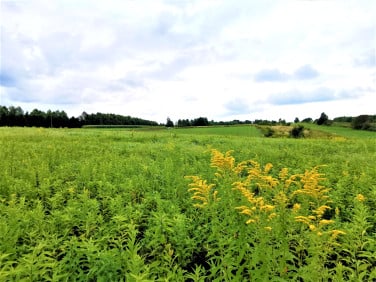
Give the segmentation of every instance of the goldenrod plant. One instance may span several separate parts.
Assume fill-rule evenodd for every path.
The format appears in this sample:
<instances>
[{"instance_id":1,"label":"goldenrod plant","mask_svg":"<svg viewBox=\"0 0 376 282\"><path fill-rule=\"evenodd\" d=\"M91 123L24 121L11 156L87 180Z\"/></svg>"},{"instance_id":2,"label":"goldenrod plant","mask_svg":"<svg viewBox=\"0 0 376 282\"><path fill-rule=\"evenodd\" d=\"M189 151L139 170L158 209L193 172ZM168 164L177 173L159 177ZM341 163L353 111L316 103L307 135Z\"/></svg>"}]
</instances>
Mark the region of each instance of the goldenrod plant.
<instances>
[{"instance_id":1,"label":"goldenrod plant","mask_svg":"<svg viewBox=\"0 0 376 282\"><path fill-rule=\"evenodd\" d=\"M316 166L302 173L289 175L289 168L283 168L273 173L273 166L270 162L263 166L253 159L236 163L231 150L223 154L216 150L212 150L211 164L216 170L213 174L213 181L217 182L216 191L212 190L215 184L207 184L207 181L195 176L189 176L193 180L188 191L194 192L193 200L200 200L202 204L194 204L195 207L204 208L214 199L223 198L222 204L214 211L212 217L219 217L225 213L219 207L225 206L226 210L233 209L246 217L245 224L249 226L252 237L249 242L244 242L244 245L251 244L250 256L254 264L250 265L248 270L250 277L266 277L265 271L271 275L276 273L280 276L308 280L313 271L320 271L319 276L323 279L329 279L330 275L327 267L330 263L331 257L335 256L341 247L341 239L346 236L346 231L336 228L336 216L339 212L329 194L330 189L322 183L326 180L324 174L320 172L325 166ZM226 187L217 180L226 177L233 180L232 187ZM364 202L364 196L360 194L356 196L358 202ZM268 259L276 261L278 266L269 263L265 264ZM238 190L244 199L239 199L236 194ZM231 207L229 203L234 204L234 198L239 202ZM279 252L278 258L273 256ZM264 276L259 273L262 269ZM232 194L227 193L232 190ZM333 208L336 212L332 213ZM223 267L222 263L218 264Z\"/></svg>"}]
</instances>

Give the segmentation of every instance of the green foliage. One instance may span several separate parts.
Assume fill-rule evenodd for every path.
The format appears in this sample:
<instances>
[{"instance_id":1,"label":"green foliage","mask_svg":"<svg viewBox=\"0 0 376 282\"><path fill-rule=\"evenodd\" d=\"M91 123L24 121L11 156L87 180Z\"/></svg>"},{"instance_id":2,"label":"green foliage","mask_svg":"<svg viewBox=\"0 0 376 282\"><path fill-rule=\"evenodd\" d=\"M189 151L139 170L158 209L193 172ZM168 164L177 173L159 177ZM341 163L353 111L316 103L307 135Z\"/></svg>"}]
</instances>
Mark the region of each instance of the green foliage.
<instances>
[{"instance_id":1,"label":"green foliage","mask_svg":"<svg viewBox=\"0 0 376 282\"><path fill-rule=\"evenodd\" d=\"M174 125L173 121L168 117L166 123L166 127L173 127Z\"/></svg>"},{"instance_id":2,"label":"green foliage","mask_svg":"<svg viewBox=\"0 0 376 282\"><path fill-rule=\"evenodd\" d=\"M353 129L363 130L376 131L376 117L374 116L365 115L361 115L352 119L351 125Z\"/></svg>"},{"instance_id":3,"label":"green foliage","mask_svg":"<svg viewBox=\"0 0 376 282\"><path fill-rule=\"evenodd\" d=\"M254 126L198 128L167 130L125 129L54 129L32 128L0 128L0 281L227 281L309 281L319 272L323 281L371 281L375 279L374 262L376 219L373 212L376 208L375 180L376 172L373 165L376 153L374 133L343 128L322 128L338 134L334 138L296 140L292 138L263 138ZM332 227L347 233L338 237L338 246L330 248L321 241L315 241L312 232L299 221L286 226L286 220L291 220L291 212L273 219L273 233L246 224L247 217L231 207L248 204L240 192L232 190L233 176L225 173L215 181L213 176L217 169L209 166L210 152L214 147L223 152L231 149L236 160L254 160L263 167L270 162L274 165L269 174L276 179L280 170L287 166L292 174L300 174L318 164L326 164L324 186L331 188L328 194L332 202L325 216L336 221ZM208 209L194 208L186 175L197 175L213 184L221 200ZM273 194L265 193L265 199L273 199ZM309 201L301 205L308 211Z\"/></svg>"},{"instance_id":4,"label":"green foliage","mask_svg":"<svg viewBox=\"0 0 376 282\"><path fill-rule=\"evenodd\" d=\"M304 137L304 126L302 125L297 125L299 126L294 126L292 130L290 132L290 136L294 138L300 138Z\"/></svg>"},{"instance_id":5,"label":"green foliage","mask_svg":"<svg viewBox=\"0 0 376 282\"><path fill-rule=\"evenodd\" d=\"M270 127L262 127L263 135L266 137L272 137L275 133L275 131Z\"/></svg>"},{"instance_id":6,"label":"green foliage","mask_svg":"<svg viewBox=\"0 0 376 282\"><path fill-rule=\"evenodd\" d=\"M316 125L328 125L329 123L329 119L327 115L323 112L320 116L316 123L318 124Z\"/></svg>"}]
</instances>

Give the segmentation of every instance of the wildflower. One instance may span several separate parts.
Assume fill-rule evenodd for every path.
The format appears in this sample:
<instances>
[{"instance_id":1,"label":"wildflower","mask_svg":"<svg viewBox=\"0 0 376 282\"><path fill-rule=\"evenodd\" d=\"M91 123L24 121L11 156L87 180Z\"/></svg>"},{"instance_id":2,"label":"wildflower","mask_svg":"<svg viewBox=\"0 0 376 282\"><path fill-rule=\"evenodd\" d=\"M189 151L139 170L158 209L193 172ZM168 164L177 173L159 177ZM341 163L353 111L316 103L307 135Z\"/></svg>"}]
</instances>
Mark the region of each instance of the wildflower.
<instances>
[{"instance_id":1,"label":"wildflower","mask_svg":"<svg viewBox=\"0 0 376 282\"><path fill-rule=\"evenodd\" d=\"M247 224L255 223L257 221L254 219L250 219L246 221L246 225Z\"/></svg>"},{"instance_id":2,"label":"wildflower","mask_svg":"<svg viewBox=\"0 0 376 282\"><path fill-rule=\"evenodd\" d=\"M217 197L218 193L218 192L216 189L213 194L213 197L214 201L217 201L221 199Z\"/></svg>"},{"instance_id":3,"label":"wildflower","mask_svg":"<svg viewBox=\"0 0 376 282\"><path fill-rule=\"evenodd\" d=\"M264 172L265 174L269 173L273 166L271 163L267 163L264 168Z\"/></svg>"},{"instance_id":4,"label":"wildflower","mask_svg":"<svg viewBox=\"0 0 376 282\"><path fill-rule=\"evenodd\" d=\"M268 231L272 231L272 227L268 226L263 228Z\"/></svg>"},{"instance_id":5,"label":"wildflower","mask_svg":"<svg viewBox=\"0 0 376 282\"><path fill-rule=\"evenodd\" d=\"M190 198L193 200L198 200L202 202L194 205L196 207L203 208L207 205L208 205L211 200L213 197L213 201L217 201L220 199L217 197L218 191L214 191L212 197L211 196L211 192L212 188L216 185L212 184L207 184L207 180L202 180L200 177L196 176L186 176L186 178L191 178L194 182L188 185L188 186L193 188L188 189L189 192L194 192L193 196Z\"/></svg>"},{"instance_id":6,"label":"wildflower","mask_svg":"<svg viewBox=\"0 0 376 282\"><path fill-rule=\"evenodd\" d=\"M296 213L300 210L301 206L301 204L297 203L294 204L292 209L294 213Z\"/></svg>"},{"instance_id":7,"label":"wildflower","mask_svg":"<svg viewBox=\"0 0 376 282\"><path fill-rule=\"evenodd\" d=\"M324 186L320 185L319 182L326 179L322 177L323 175L318 172L318 167L315 167L310 171L307 170L302 176L301 174L301 183L303 183L303 188L295 191L294 194L301 194L309 196L317 200L326 200L329 198L326 194L330 189L324 187Z\"/></svg>"},{"instance_id":8,"label":"wildflower","mask_svg":"<svg viewBox=\"0 0 376 282\"><path fill-rule=\"evenodd\" d=\"M248 201L248 202L253 203L255 202L254 193L248 190L244 184L245 183L239 182L232 183L234 184L232 185L236 187L232 188L235 190L239 190Z\"/></svg>"},{"instance_id":9,"label":"wildflower","mask_svg":"<svg viewBox=\"0 0 376 282\"><path fill-rule=\"evenodd\" d=\"M263 211L267 212L272 211L275 207L276 206L268 205L264 205L260 207L260 210Z\"/></svg>"},{"instance_id":10,"label":"wildflower","mask_svg":"<svg viewBox=\"0 0 376 282\"><path fill-rule=\"evenodd\" d=\"M304 216L296 216L295 219L295 221L304 223L309 225L311 221L308 217Z\"/></svg>"},{"instance_id":11,"label":"wildflower","mask_svg":"<svg viewBox=\"0 0 376 282\"><path fill-rule=\"evenodd\" d=\"M339 230L331 230L331 238L333 239L335 239L339 236L337 235L342 235L347 234L343 231Z\"/></svg>"},{"instance_id":12,"label":"wildflower","mask_svg":"<svg viewBox=\"0 0 376 282\"><path fill-rule=\"evenodd\" d=\"M243 210L239 213L244 214L250 216L254 215L253 214L253 211L247 207L245 206L240 206L242 207L238 207L235 209L239 209Z\"/></svg>"},{"instance_id":13,"label":"wildflower","mask_svg":"<svg viewBox=\"0 0 376 282\"><path fill-rule=\"evenodd\" d=\"M331 209L330 207L326 205L323 205L321 206L315 210L313 212L320 218L322 217L327 209L329 210Z\"/></svg>"},{"instance_id":14,"label":"wildflower","mask_svg":"<svg viewBox=\"0 0 376 282\"><path fill-rule=\"evenodd\" d=\"M273 201L278 203L283 206L285 206L287 204L289 199L288 198L286 194L282 191L283 192L278 193L275 197Z\"/></svg>"},{"instance_id":15,"label":"wildflower","mask_svg":"<svg viewBox=\"0 0 376 282\"><path fill-rule=\"evenodd\" d=\"M365 199L364 195L360 194L359 193L356 197L356 200L359 202L364 202L365 200Z\"/></svg>"},{"instance_id":16,"label":"wildflower","mask_svg":"<svg viewBox=\"0 0 376 282\"><path fill-rule=\"evenodd\" d=\"M217 150L213 149L212 151L211 164L212 167L217 168L219 176L220 175L227 171L231 171L233 169L235 161L235 158L231 156L232 151L228 151L224 154L220 152Z\"/></svg>"},{"instance_id":17,"label":"wildflower","mask_svg":"<svg viewBox=\"0 0 376 282\"><path fill-rule=\"evenodd\" d=\"M268 216L268 220L270 220L277 216L277 214L276 213L272 213Z\"/></svg>"},{"instance_id":18,"label":"wildflower","mask_svg":"<svg viewBox=\"0 0 376 282\"><path fill-rule=\"evenodd\" d=\"M284 180L287 178L288 174L288 168L282 168L280 171L279 175L279 179Z\"/></svg>"},{"instance_id":19,"label":"wildflower","mask_svg":"<svg viewBox=\"0 0 376 282\"><path fill-rule=\"evenodd\" d=\"M340 212L340 210L337 206L335 209L335 215L338 216L339 216Z\"/></svg>"},{"instance_id":20,"label":"wildflower","mask_svg":"<svg viewBox=\"0 0 376 282\"><path fill-rule=\"evenodd\" d=\"M335 221L331 220L322 219L321 221L320 219L319 225L321 226L322 225L326 225L334 223L334 222Z\"/></svg>"}]
</instances>

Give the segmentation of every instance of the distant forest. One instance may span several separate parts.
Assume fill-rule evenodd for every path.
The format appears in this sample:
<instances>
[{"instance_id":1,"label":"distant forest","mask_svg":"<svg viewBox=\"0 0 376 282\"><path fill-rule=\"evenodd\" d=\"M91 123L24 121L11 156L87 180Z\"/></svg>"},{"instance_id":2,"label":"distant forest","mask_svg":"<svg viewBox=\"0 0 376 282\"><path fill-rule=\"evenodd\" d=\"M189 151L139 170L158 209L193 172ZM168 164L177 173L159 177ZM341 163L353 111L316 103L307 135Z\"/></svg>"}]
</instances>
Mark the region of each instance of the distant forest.
<instances>
[{"instance_id":1,"label":"distant forest","mask_svg":"<svg viewBox=\"0 0 376 282\"><path fill-rule=\"evenodd\" d=\"M135 117L106 113L96 113L89 114L84 112L78 117L68 117L65 111L53 111L49 110L46 112L36 109L26 113L21 107L10 106L8 107L0 105L0 126L52 127L57 128L64 127L71 128L88 127L125 126L129 127L138 126L154 126L179 127L200 126L223 125L251 124L262 125L290 125L291 123L281 119L277 121L273 120L265 120L257 119L253 121L248 120L242 121L238 120L226 121L210 121L205 117L201 117L193 119L179 119L175 124L168 116L165 124L160 124L156 122ZM334 123L340 124L343 123L356 129L376 131L376 115L362 115L355 117L344 116L335 118L330 120L326 114L322 113L318 119L306 118L300 121L298 118L295 118L294 123L315 123L319 125L330 125Z\"/></svg>"},{"instance_id":2,"label":"distant forest","mask_svg":"<svg viewBox=\"0 0 376 282\"><path fill-rule=\"evenodd\" d=\"M156 121L151 121L129 116L125 116L113 114L95 113L97 114L88 114L84 112L78 117L70 117L63 111L48 111L46 112L36 109L30 112L24 112L21 107L9 106L11 107L0 106L0 126L20 126L33 127L31 126L40 127L54 127L58 128L61 127L76 128L93 125L121 125L134 126L136 125L153 126L159 125Z\"/></svg>"}]
</instances>

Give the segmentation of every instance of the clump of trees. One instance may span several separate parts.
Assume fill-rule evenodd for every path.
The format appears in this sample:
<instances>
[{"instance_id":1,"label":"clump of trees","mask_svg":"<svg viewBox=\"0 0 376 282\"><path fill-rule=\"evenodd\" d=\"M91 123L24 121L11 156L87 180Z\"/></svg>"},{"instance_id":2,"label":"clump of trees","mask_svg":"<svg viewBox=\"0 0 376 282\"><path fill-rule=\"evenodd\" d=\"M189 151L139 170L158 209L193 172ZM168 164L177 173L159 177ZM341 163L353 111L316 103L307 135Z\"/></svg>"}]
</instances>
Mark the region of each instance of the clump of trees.
<instances>
[{"instance_id":1,"label":"clump of trees","mask_svg":"<svg viewBox=\"0 0 376 282\"><path fill-rule=\"evenodd\" d=\"M192 120L186 119L179 119L177 123L177 126L180 127L197 126L208 126L210 125L208 119L205 117L198 117L200 118L190 119Z\"/></svg>"},{"instance_id":2,"label":"clump of trees","mask_svg":"<svg viewBox=\"0 0 376 282\"><path fill-rule=\"evenodd\" d=\"M273 126L275 125L290 126L291 123L290 122L286 122L286 120L280 118L278 121L272 120L271 121L267 120L256 119L253 123L253 124L260 125L269 125Z\"/></svg>"},{"instance_id":3,"label":"clump of trees","mask_svg":"<svg viewBox=\"0 0 376 282\"><path fill-rule=\"evenodd\" d=\"M81 125L79 119L74 117L69 118L66 112L57 110L58 111L53 111L49 110L46 112L36 109L30 112L25 112L21 107L17 107L11 106L10 107L0 106L0 126L25 126L29 127L33 126L40 127L80 127Z\"/></svg>"},{"instance_id":4,"label":"clump of trees","mask_svg":"<svg viewBox=\"0 0 376 282\"><path fill-rule=\"evenodd\" d=\"M128 125L130 126L135 125L139 125L154 126L158 125L158 123L154 121L147 120L135 117L119 115L117 114L105 113L101 113L99 112L94 114L88 114L84 111L79 117L80 122L82 126L89 125Z\"/></svg>"},{"instance_id":5,"label":"clump of trees","mask_svg":"<svg viewBox=\"0 0 376 282\"><path fill-rule=\"evenodd\" d=\"M49 110L46 112L36 109L32 110L30 113L25 111L20 107L16 107L12 106L8 107L4 106L0 106L0 126L20 126L33 127L31 126L40 127L61 127L76 128L88 125L144 125L153 126L159 124L156 122L133 117L111 114L95 113L97 114L88 114L84 112L78 117L68 117L67 113L63 111L53 111Z\"/></svg>"},{"instance_id":6,"label":"clump of trees","mask_svg":"<svg viewBox=\"0 0 376 282\"><path fill-rule=\"evenodd\" d=\"M353 129L361 130L365 130L376 131L376 115L371 116L369 115L361 115L352 119L351 124Z\"/></svg>"}]
</instances>

